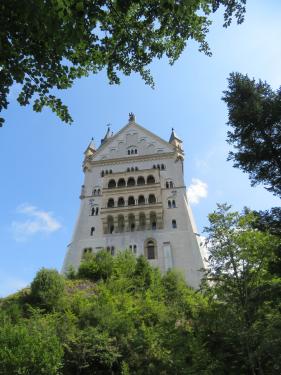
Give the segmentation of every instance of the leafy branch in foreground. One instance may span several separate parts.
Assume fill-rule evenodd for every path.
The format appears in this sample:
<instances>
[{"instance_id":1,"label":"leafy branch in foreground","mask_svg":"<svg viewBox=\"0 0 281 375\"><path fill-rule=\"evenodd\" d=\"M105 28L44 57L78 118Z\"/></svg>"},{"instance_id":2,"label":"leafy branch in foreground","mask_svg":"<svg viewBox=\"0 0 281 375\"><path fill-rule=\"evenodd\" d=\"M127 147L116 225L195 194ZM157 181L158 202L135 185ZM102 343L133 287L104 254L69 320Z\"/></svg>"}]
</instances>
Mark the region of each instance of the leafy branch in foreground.
<instances>
[{"instance_id":1,"label":"leafy branch in foreground","mask_svg":"<svg viewBox=\"0 0 281 375\"><path fill-rule=\"evenodd\" d=\"M16 83L22 85L21 91L17 99L20 104L24 106L32 102L34 111L40 112L44 106L49 107L64 122L71 123L72 119L66 106L50 92L54 89L66 89L71 87L75 79L106 69L109 83L120 83L117 71L129 76L132 72L138 72L147 84L154 85L148 66L155 59L166 55L172 65L177 60L185 47L188 40L195 40L199 45L199 50L209 55L210 51L205 38L211 23L209 16L221 6L224 6L224 26L228 27L234 16L240 24L243 20L246 0L195 0L191 1L161 0L142 0L136 1L123 0L3 0L0 7L0 112L8 107L8 95L12 85ZM0 117L0 127L5 120Z\"/></svg>"}]
</instances>

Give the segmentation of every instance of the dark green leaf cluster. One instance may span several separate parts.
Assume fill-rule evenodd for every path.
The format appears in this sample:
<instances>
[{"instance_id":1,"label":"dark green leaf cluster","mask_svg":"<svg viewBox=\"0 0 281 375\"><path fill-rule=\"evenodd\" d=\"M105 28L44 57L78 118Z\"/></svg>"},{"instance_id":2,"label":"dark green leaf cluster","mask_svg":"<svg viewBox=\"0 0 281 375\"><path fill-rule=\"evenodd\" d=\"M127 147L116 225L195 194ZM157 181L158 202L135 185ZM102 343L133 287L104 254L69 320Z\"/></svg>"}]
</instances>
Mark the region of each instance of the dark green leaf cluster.
<instances>
[{"instance_id":1,"label":"dark green leaf cluster","mask_svg":"<svg viewBox=\"0 0 281 375\"><path fill-rule=\"evenodd\" d=\"M139 73L146 83L153 85L153 81L147 66L155 59L166 55L171 63L178 59L188 40L195 40L199 45L200 50L209 55L210 53L206 38L210 23L209 16L221 6L225 8L225 26L229 25L234 16L240 24L243 20L246 0L199 0L187 1L165 0L142 0L136 1L120 0L2 0L0 6L0 111L8 107L8 96L11 86L16 83L21 85L22 89L18 97L18 102L22 105L27 105L33 102L33 109L39 113L46 105L64 122L71 123L72 119L65 105L51 93L53 89L66 89L72 86L74 79L106 69L109 83L120 83L118 72L129 75L133 72ZM0 126L5 121L1 117Z\"/></svg>"},{"instance_id":2,"label":"dark green leaf cluster","mask_svg":"<svg viewBox=\"0 0 281 375\"><path fill-rule=\"evenodd\" d=\"M228 90L224 92L223 100L227 103L229 116L228 125L232 128L228 133L228 143L234 147L234 151L229 152L229 159L234 161L234 167L237 167L249 174L252 185L261 183L265 185L266 189L272 192L276 195L281 196L281 88L275 92L271 88L266 82L257 81L239 73L230 74Z\"/></svg>"}]
</instances>

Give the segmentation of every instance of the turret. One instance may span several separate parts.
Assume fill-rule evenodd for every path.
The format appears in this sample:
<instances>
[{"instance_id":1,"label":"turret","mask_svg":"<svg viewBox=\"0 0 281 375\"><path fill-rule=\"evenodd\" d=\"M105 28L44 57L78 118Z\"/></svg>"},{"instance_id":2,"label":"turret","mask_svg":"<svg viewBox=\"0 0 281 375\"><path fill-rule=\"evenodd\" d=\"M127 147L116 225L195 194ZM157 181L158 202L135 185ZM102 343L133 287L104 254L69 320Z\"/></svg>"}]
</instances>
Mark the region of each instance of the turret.
<instances>
[{"instance_id":1,"label":"turret","mask_svg":"<svg viewBox=\"0 0 281 375\"><path fill-rule=\"evenodd\" d=\"M182 141L176 134L174 130L174 128L172 128L172 132L170 137L169 142L170 143L174 145L178 148L182 149Z\"/></svg>"}]
</instances>

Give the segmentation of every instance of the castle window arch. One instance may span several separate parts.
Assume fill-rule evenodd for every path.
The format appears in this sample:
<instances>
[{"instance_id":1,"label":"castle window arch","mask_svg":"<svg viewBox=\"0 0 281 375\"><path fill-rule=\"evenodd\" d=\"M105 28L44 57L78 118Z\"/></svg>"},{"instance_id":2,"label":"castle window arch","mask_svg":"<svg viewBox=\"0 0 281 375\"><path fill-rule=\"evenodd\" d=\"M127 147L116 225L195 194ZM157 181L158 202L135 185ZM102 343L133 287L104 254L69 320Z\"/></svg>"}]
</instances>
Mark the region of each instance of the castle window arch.
<instances>
[{"instance_id":1,"label":"castle window arch","mask_svg":"<svg viewBox=\"0 0 281 375\"><path fill-rule=\"evenodd\" d=\"M108 174L108 170L106 170L105 172L106 176Z\"/></svg>"},{"instance_id":2,"label":"castle window arch","mask_svg":"<svg viewBox=\"0 0 281 375\"><path fill-rule=\"evenodd\" d=\"M176 203L174 199L172 202L172 207L175 208L176 208Z\"/></svg>"},{"instance_id":3,"label":"castle window arch","mask_svg":"<svg viewBox=\"0 0 281 375\"><path fill-rule=\"evenodd\" d=\"M101 177L104 177L105 172L102 170L101 173Z\"/></svg>"},{"instance_id":4,"label":"castle window arch","mask_svg":"<svg viewBox=\"0 0 281 375\"><path fill-rule=\"evenodd\" d=\"M131 153L130 149L129 151L128 149L128 155L132 154Z\"/></svg>"},{"instance_id":5,"label":"castle window arch","mask_svg":"<svg viewBox=\"0 0 281 375\"><path fill-rule=\"evenodd\" d=\"M115 188L116 186L116 181L113 179L111 179L108 183L108 188Z\"/></svg>"},{"instance_id":6,"label":"castle window arch","mask_svg":"<svg viewBox=\"0 0 281 375\"><path fill-rule=\"evenodd\" d=\"M151 238L152 239L147 239L144 244L144 253L147 259L150 260L157 259L157 244L156 240Z\"/></svg>"},{"instance_id":7,"label":"castle window arch","mask_svg":"<svg viewBox=\"0 0 281 375\"><path fill-rule=\"evenodd\" d=\"M165 170L166 168L164 164L161 164L161 170Z\"/></svg>"},{"instance_id":8,"label":"castle window arch","mask_svg":"<svg viewBox=\"0 0 281 375\"><path fill-rule=\"evenodd\" d=\"M131 167L131 171L134 171L135 170L134 167Z\"/></svg>"},{"instance_id":9,"label":"castle window arch","mask_svg":"<svg viewBox=\"0 0 281 375\"><path fill-rule=\"evenodd\" d=\"M130 214L128 218L129 224L129 228L131 232L135 231L135 216L132 214Z\"/></svg>"},{"instance_id":10,"label":"castle window arch","mask_svg":"<svg viewBox=\"0 0 281 375\"><path fill-rule=\"evenodd\" d=\"M147 178L147 184L154 184L155 183L155 179L153 175L149 175Z\"/></svg>"},{"instance_id":11,"label":"castle window arch","mask_svg":"<svg viewBox=\"0 0 281 375\"><path fill-rule=\"evenodd\" d=\"M118 181L118 185L117 183L118 187L125 187L126 185L125 179L124 178L120 178Z\"/></svg>"},{"instance_id":12,"label":"castle window arch","mask_svg":"<svg viewBox=\"0 0 281 375\"><path fill-rule=\"evenodd\" d=\"M139 222L140 230L145 230L146 226L146 218L145 213L141 212L139 215Z\"/></svg>"},{"instance_id":13,"label":"castle window arch","mask_svg":"<svg viewBox=\"0 0 281 375\"><path fill-rule=\"evenodd\" d=\"M97 191L98 196L99 195L101 194L101 190L99 188Z\"/></svg>"},{"instance_id":14,"label":"castle window arch","mask_svg":"<svg viewBox=\"0 0 281 375\"><path fill-rule=\"evenodd\" d=\"M95 231L95 227L91 227L90 234L92 237Z\"/></svg>"},{"instance_id":15,"label":"castle window arch","mask_svg":"<svg viewBox=\"0 0 281 375\"><path fill-rule=\"evenodd\" d=\"M109 208L113 208L114 206L114 199L113 198L109 198L107 203L107 207Z\"/></svg>"},{"instance_id":16,"label":"castle window arch","mask_svg":"<svg viewBox=\"0 0 281 375\"><path fill-rule=\"evenodd\" d=\"M145 185L145 180L143 176L139 176L137 179L137 185Z\"/></svg>"},{"instance_id":17,"label":"castle window arch","mask_svg":"<svg viewBox=\"0 0 281 375\"><path fill-rule=\"evenodd\" d=\"M172 204L171 206L171 202L172 201L168 200L168 208L171 208Z\"/></svg>"},{"instance_id":18,"label":"castle window arch","mask_svg":"<svg viewBox=\"0 0 281 375\"><path fill-rule=\"evenodd\" d=\"M96 214L96 207L92 207L91 210L91 216L95 216Z\"/></svg>"},{"instance_id":19,"label":"castle window arch","mask_svg":"<svg viewBox=\"0 0 281 375\"><path fill-rule=\"evenodd\" d=\"M97 216L99 212L99 208L97 207L96 206L95 215Z\"/></svg>"},{"instance_id":20,"label":"castle window arch","mask_svg":"<svg viewBox=\"0 0 281 375\"><path fill-rule=\"evenodd\" d=\"M173 219L172 222L172 227L173 229L177 228L177 223L175 219Z\"/></svg>"},{"instance_id":21,"label":"castle window arch","mask_svg":"<svg viewBox=\"0 0 281 375\"><path fill-rule=\"evenodd\" d=\"M107 225L108 233L112 234L114 231L114 220L112 216L108 216L107 219Z\"/></svg>"},{"instance_id":22,"label":"castle window arch","mask_svg":"<svg viewBox=\"0 0 281 375\"><path fill-rule=\"evenodd\" d=\"M129 196L128 201L128 206L136 205L135 204L135 198L133 196Z\"/></svg>"},{"instance_id":23,"label":"castle window arch","mask_svg":"<svg viewBox=\"0 0 281 375\"><path fill-rule=\"evenodd\" d=\"M119 215L117 220L118 224L118 232L124 232L125 226L125 219L123 215Z\"/></svg>"},{"instance_id":24,"label":"castle window arch","mask_svg":"<svg viewBox=\"0 0 281 375\"><path fill-rule=\"evenodd\" d=\"M138 198L138 205L144 205L145 203L145 197L142 195L141 194Z\"/></svg>"},{"instance_id":25,"label":"castle window arch","mask_svg":"<svg viewBox=\"0 0 281 375\"><path fill-rule=\"evenodd\" d=\"M130 172L130 167L128 167L127 170L127 172Z\"/></svg>"},{"instance_id":26,"label":"castle window arch","mask_svg":"<svg viewBox=\"0 0 281 375\"><path fill-rule=\"evenodd\" d=\"M123 197L119 197L118 200L118 204L117 202L118 207L124 207L125 205L125 201Z\"/></svg>"},{"instance_id":27,"label":"castle window arch","mask_svg":"<svg viewBox=\"0 0 281 375\"><path fill-rule=\"evenodd\" d=\"M148 203L151 204L155 204L156 202L156 198L154 194L150 194L148 198Z\"/></svg>"},{"instance_id":28,"label":"castle window arch","mask_svg":"<svg viewBox=\"0 0 281 375\"><path fill-rule=\"evenodd\" d=\"M156 214L155 212L151 212L150 215L150 226L152 230L156 230L157 228L157 219Z\"/></svg>"},{"instance_id":29,"label":"castle window arch","mask_svg":"<svg viewBox=\"0 0 281 375\"><path fill-rule=\"evenodd\" d=\"M156 165L153 165L153 169L156 169Z\"/></svg>"},{"instance_id":30,"label":"castle window arch","mask_svg":"<svg viewBox=\"0 0 281 375\"><path fill-rule=\"evenodd\" d=\"M133 177L129 177L129 178L127 182L127 186L135 186L135 179Z\"/></svg>"}]
</instances>

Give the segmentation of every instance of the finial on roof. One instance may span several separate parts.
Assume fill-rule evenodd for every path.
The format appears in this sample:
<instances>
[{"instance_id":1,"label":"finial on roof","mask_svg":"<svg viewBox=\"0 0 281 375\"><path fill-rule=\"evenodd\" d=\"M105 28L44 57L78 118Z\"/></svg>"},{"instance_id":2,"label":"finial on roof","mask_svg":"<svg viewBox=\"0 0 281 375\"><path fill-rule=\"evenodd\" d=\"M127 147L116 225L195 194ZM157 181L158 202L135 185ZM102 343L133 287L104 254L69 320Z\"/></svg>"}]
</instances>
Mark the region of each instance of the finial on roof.
<instances>
[{"instance_id":1,"label":"finial on roof","mask_svg":"<svg viewBox=\"0 0 281 375\"><path fill-rule=\"evenodd\" d=\"M135 122L135 117L134 113L130 112L129 115L129 122Z\"/></svg>"},{"instance_id":2,"label":"finial on roof","mask_svg":"<svg viewBox=\"0 0 281 375\"><path fill-rule=\"evenodd\" d=\"M174 144L178 143L182 143L181 139L176 135L175 130L176 129L172 128L171 137L170 135L169 143L173 143Z\"/></svg>"}]
</instances>

